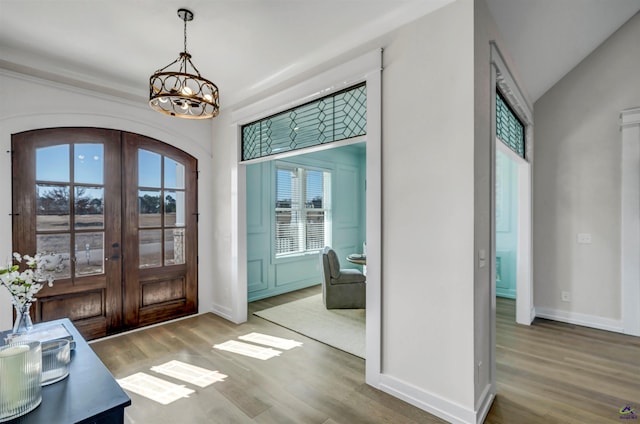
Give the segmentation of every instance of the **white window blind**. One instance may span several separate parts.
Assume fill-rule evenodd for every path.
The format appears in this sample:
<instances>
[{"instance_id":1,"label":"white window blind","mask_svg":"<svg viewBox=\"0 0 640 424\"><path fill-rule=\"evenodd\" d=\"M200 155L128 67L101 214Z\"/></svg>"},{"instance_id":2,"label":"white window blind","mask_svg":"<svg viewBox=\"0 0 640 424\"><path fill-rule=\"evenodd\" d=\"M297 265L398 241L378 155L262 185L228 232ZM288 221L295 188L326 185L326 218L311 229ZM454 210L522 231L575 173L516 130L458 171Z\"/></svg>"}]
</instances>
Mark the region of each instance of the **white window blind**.
<instances>
[{"instance_id":1,"label":"white window blind","mask_svg":"<svg viewBox=\"0 0 640 424\"><path fill-rule=\"evenodd\" d=\"M330 218L330 173L326 171L307 169L299 167L286 167L278 166L276 170L275 238L275 246L276 256L304 253L308 251L317 251L329 243L328 239Z\"/></svg>"}]
</instances>

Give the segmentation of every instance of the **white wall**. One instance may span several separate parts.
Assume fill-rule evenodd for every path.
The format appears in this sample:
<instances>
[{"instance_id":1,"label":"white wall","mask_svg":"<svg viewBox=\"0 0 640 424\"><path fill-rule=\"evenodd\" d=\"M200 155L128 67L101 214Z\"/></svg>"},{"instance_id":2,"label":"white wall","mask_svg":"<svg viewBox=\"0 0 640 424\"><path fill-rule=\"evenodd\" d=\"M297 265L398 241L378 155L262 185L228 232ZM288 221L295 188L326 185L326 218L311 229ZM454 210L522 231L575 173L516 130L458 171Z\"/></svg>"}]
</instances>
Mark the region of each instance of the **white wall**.
<instances>
[{"instance_id":1,"label":"white wall","mask_svg":"<svg viewBox=\"0 0 640 424\"><path fill-rule=\"evenodd\" d=\"M200 213L199 232L199 255L206 258L211 256L212 248L211 238L213 201L211 186L216 184L211 175L211 123L207 121L188 121L161 115L151 110L144 99L136 102L17 74L9 71L0 70L0 176L0 198L6 200L0 204L0 261L10 257L11 249L11 158L7 151L11 150L11 134L33 129L69 126L81 126L119 129L148 136L180 148L197 158L200 172L198 197ZM211 261L201 261L199 267L199 311L210 311L213 287L215 282ZM0 289L0 329L11 328L12 312L9 295Z\"/></svg>"},{"instance_id":2,"label":"white wall","mask_svg":"<svg viewBox=\"0 0 640 424\"><path fill-rule=\"evenodd\" d=\"M244 181L238 182L238 151L236 126L229 112L222 110L213 125L213 140L212 177L217 183L211 188L213 196L216 200L212 210L213 228L212 235L213 248L211 260L214 274L222 281L213 288L213 310L218 314L235 322L241 321L242 316L233 316L239 301L235 293L241 290L247 290L246 283L244 287L239 287L238 273L242 271L236 254L237 248L232 245L232 233L238 212L229 206L237 203L238 193L238 187L246 186ZM245 263L243 272L247 272Z\"/></svg>"},{"instance_id":3,"label":"white wall","mask_svg":"<svg viewBox=\"0 0 640 424\"><path fill-rule=\"evenodd\" d=\"M385 384L396 385L405 391L408 385L416 388L415 397L433 405L441 402L448 409L458 405L458 416L470 416L474 409L474 164L474 86L473 1L462 0L447 6L398 30L385 47L383 65L383 370Z\"/></svg>"},{"instance_id":4,"label":"white wall","mask_svg":"<svg viewBox=\"0 0 640 424\"><path fill-rule=\"evenodd\" d=\"M640 106L640 15L637 14L537 101L534 106L536 125L536 166L534 170L534 285L536 312L540 315L591 326L619 331L621 327L620 218L621 145L619 126L619 114L622 109ZM591 233L592 244L577 244L577 233ZM568 291L571 295L571 303L561 301L561 291Z\"/></svg>"}]
</instances>

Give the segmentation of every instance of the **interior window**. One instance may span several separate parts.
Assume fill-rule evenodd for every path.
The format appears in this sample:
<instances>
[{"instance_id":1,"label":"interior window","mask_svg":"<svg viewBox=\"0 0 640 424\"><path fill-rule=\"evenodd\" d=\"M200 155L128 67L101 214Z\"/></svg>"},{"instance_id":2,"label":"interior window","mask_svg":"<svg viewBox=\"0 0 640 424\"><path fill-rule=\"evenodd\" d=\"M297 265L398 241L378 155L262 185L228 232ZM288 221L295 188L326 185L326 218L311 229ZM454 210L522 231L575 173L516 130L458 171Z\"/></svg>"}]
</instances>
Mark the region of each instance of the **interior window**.
<instances>
[{"instance_id":1,"label":"interior window","mask_svg":"<svg viewBox=\"0 0 640 424\"><path fill-rule=\"evenodd\" d=\"M311 251L316 252L329 243L328 239L330 220L330 172L319 170L306 169L301 167L289 167L277 166L276 171L275 237L275 247L276 257L285 255L300 254Z\"/></svg>"}]
</instances>

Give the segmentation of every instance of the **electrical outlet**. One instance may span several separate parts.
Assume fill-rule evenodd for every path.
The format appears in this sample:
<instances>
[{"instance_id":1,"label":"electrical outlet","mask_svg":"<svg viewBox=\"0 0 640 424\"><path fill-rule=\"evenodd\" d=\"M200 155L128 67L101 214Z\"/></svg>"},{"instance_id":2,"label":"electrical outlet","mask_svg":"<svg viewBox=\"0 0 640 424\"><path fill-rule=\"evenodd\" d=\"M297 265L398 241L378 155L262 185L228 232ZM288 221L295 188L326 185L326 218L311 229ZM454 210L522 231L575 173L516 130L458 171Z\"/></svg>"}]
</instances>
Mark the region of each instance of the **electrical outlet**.
<instances>
[{"instance_id":1,"label":"electrical outlet","mask_svg":"<svg viewBox=\"0 0 640 424\"><path fill-rule=\"evenodd\" d=\"M577 243L582 244L591 244L592 242L592 235L589 233L578 233L577 236Z\"/></svg>"},{"instance_id":2,"label":"electrical outlet","mask_svg":"<svg viewBox=\"0 0 640 424\"><path fill-rule=\"evenodd\" d=\"M571 302L571 297L570 292L566 291L562 291L561 294L561 300L564 302Z\"/></svg>"}]
</instances>

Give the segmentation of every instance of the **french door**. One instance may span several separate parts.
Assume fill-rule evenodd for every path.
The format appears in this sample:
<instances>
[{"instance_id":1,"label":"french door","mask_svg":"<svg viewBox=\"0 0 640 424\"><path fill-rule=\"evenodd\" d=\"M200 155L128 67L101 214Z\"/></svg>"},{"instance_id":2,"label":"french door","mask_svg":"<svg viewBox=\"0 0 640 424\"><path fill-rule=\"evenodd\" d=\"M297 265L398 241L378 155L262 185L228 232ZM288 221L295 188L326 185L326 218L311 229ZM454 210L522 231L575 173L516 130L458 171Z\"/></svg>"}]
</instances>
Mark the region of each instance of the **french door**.
<instances>
[{"instance_id":1,"label":"french door","mask_svg":"<svg viewBox=\"0 0 640 424\"><path fill-rule=\"evenodd\" d=\"M196 160L187 154L161 142L140 135L108 129L84 128L57 128L23 132L12 136L13 164L13 249L24 254L43 253L50 261L62 265L56 272L54 286L42 288L32 308L35 322L69 317L85 337L90 339L194 313L197 309L197 183Z\"/></svg>"}]
</instances>

